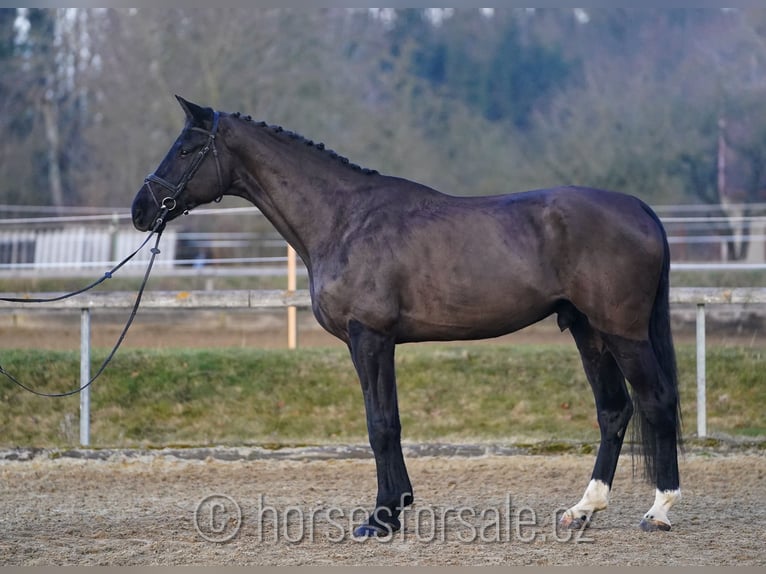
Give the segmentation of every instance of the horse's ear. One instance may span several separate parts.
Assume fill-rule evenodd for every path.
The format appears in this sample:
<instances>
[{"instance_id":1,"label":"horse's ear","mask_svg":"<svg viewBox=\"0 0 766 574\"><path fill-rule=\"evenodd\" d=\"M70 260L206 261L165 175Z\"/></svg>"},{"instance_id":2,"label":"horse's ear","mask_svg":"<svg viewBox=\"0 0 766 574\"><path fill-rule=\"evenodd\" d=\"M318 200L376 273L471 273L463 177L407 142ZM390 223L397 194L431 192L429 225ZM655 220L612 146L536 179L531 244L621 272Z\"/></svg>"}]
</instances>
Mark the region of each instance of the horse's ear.
<instances>
[{"instance_id":1,"label":"horse's ear","mask_svg":"<svg viewBox=\"0 0 766 574\"><path fill-rule=\"evenodd\" d=\"M187 118L188 119L195 123L201 123L206 120L210 120L213 111L209 108L201 107L177 95L175 96L185 113Z\"/></svg>"}]
</instances>

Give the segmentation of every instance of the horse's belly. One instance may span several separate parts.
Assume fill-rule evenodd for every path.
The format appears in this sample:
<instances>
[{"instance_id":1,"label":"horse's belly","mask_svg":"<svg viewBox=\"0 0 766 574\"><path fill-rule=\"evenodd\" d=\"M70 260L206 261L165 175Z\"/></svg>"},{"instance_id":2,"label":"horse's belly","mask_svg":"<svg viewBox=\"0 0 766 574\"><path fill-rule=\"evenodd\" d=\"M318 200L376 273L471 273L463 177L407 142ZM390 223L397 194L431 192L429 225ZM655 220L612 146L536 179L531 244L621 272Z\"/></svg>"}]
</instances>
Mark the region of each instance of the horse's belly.
<instances>
[{"instance_id":1,"label":"horse's belly","mask_svg":"<svg viewBox=\"0 0 766 574\"><path fill-rule=\"evenodd\" d=\"M400 341L453 340L464 340L490 338L499 336L519 330L544 318L553 312L555 302L536 293L530 293L525 296L517 298L508 292L506 284L506 294L499 288L490 292L480 292L472 291L473 297L452 299L441 297L439 292L432 292L430 296L419 299L417 303L408 305L404 300L400 313L397 329L397 337Z\"/></svg>"}]
</instances>

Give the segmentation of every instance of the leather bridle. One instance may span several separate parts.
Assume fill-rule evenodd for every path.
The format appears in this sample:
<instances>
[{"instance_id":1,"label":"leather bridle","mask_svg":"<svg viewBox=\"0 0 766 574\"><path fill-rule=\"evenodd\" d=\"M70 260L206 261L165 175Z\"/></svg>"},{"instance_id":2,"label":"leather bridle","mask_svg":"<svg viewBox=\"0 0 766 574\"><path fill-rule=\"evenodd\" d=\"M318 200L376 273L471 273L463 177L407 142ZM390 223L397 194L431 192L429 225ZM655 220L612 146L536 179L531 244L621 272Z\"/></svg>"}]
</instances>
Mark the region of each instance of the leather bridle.
<instances>
[{"instance_id":1,"label":"leather bridle","mask_svg":"<svg viewBox=\"0 0 766 574\"><path fill-rule=\"evenodd\" d=\"M144 180L144 184L147 188L152 198L157 205L159 210L153 228L157 229L163 226L166 218L182 201L180 196L199 168L207 155L211 150L215 161L219 190L219 194L215 201L220 201L224 192L222 172L215 142L217 133L220 115L218 111L214 111L212 126L210 130L198 127L192 127L188 129L206 134L208 138L207 142L197 153L192 162L188 167L177 184L172 183L154 173L149 174ZM155 184L171 194L159 200L151 184ZM188 207L184 203L183 208L185 214L194 206Z\"/></svg>"}]
</instances>

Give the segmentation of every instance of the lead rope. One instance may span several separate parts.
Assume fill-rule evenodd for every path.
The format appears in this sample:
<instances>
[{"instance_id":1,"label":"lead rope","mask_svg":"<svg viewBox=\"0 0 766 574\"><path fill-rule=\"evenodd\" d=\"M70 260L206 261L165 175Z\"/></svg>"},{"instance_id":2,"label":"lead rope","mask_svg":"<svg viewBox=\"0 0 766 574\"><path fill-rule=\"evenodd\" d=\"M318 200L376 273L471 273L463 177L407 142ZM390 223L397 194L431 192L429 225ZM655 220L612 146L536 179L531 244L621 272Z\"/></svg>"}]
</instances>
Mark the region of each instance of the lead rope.
<instances>
[{"instance_id":1,"label":"lead rope","mask_svg":"<svg viewBox=\"0 0 766 574\"><path fill-rule=\"evenodd\" d=\"M131 259L148 243L152 236L156 234L156 241L154 246L151 250L151 256L130 315L116 343L95 374L88 382L73 390L61 393L46 393L38 391L22 383L0 364L0 373L18 386L31 393L43 397L65 397L79 393L90 386L101 375L113 358L123 341L136 315L156 257L160 252L158 247L164 225L164 213L156 222L154 227L149 235L137 249L112 269L104 274L100 279L81 289L64 295L48 298L0 298L1 301L31 303L37 303L58 301L75 296L93 288L107 279Z\"/></svg>"}]
</instances>

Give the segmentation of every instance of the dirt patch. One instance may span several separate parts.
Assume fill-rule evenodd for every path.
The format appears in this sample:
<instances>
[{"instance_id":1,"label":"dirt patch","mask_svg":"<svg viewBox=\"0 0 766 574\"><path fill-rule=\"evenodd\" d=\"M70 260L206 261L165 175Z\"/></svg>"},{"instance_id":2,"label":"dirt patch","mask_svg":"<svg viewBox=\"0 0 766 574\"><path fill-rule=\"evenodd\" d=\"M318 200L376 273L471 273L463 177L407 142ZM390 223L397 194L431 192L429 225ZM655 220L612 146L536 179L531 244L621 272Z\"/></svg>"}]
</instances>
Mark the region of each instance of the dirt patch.
<instances>
[{"instance_id":1,"label":"dirt patch","mask_svg":"<svg viewBox=\"0 0 766 574\"><path fill-rule=\"evenodd\" d=\"M386 541L352 539L350 530L374 501L374 462L368 458L303 459L299 448L285 458L183 459L168 453L110 454L103 460L63 457L37 456L28 461L0 461L0 561L5 565L169 565L173 564L230 565L480 565L503 564L624 565L766 565L766 457L761 453L722 454L713 451L690 454L681 463L684 498L671 512L672 532L643 534L636 525L653 500L653 488L632 477L630 458L621 458L610 508L596 516L592 527L580 534L555 530L556 513L580 498L592 467L594 457L575 455L543 456L520 455L442 456L407 455L417 503L407 514L405 529ZM224 544L208 540L232 535Z\"/></svg>"},{"instance_id":2,"label":"dirt patch","mask_svg":"<svg viewBox=\"0 0 766 574\"><path fill-rule=\"evenodd\" d=\"M123 348L210 348L233 347L273 349L287 347L286 311L265 310L231 311L217 310L198 310L166 311L153 309L140 311L123 344ZM78 313L61 311L26 310L0 312L0 349L15 348L33 348L57 350L78 350L80 345L80 318ZM766 347L766 333L758 326L750 328L734 320L726 329L712 324L708 327L707 346L727 346ZM558 344L575 345L569 332L561 333L553 316L520 331L491 340L496 343L513 344ZM97 310L91 314L91 339L94 347L111 348L117 339L128 316L128 311ZM323 330L309 310L298 310L298 342L300 347L321 347L344 346L342 342ZM674 338L681 343L694 343L696 335L694 322L684 321L680 311L674 325ZM459 342L459 344L482 344L483 341Z\"/></svg>"}]
</instances>

